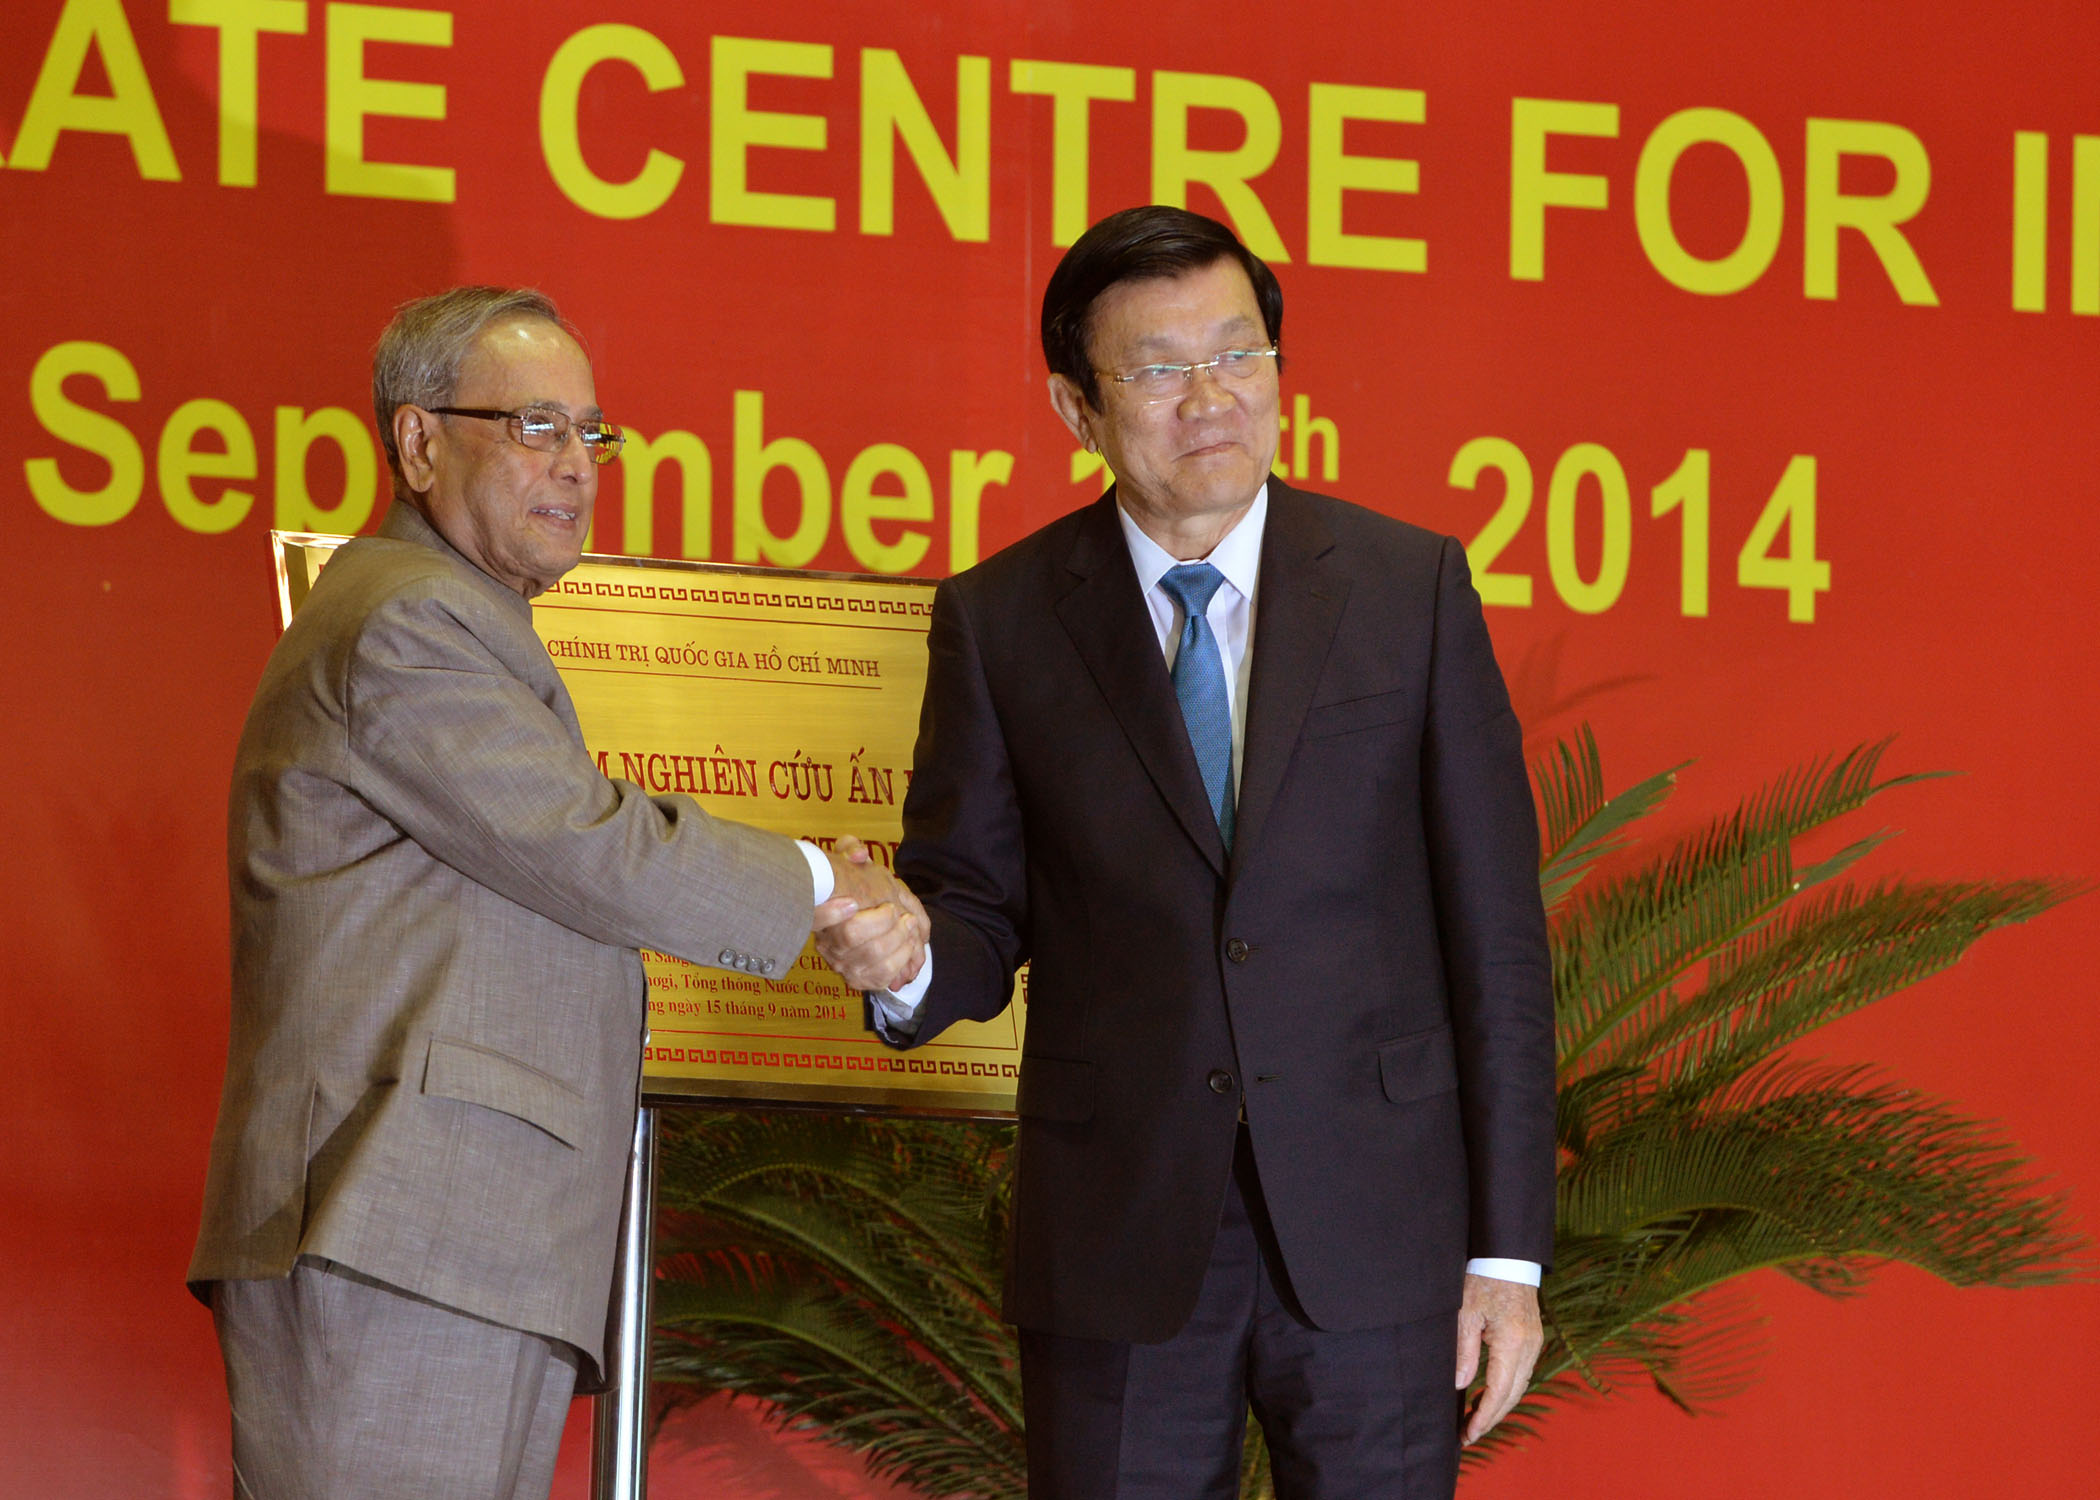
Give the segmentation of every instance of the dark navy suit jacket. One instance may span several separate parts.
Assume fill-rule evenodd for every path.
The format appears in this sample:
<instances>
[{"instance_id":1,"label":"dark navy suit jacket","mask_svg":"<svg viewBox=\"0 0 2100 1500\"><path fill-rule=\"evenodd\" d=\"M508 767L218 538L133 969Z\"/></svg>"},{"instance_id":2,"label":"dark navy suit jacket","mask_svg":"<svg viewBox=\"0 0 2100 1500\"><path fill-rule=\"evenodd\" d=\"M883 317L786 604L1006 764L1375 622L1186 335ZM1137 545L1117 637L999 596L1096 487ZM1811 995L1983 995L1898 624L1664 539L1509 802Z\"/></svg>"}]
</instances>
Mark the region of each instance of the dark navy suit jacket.
<instances>
[{"instance_id":1,"label":"dark navy suit jacket","mask_svg":"<svg viewBox=\"0 0 2100 1500\"><path fill-rule=\"evenodd\" d=\"M1004 1308L1016 1324L1068 1336L1152 1343L1185 1324L1207 1264L1243 1113L1288 1279L1309 1318L1332 1330L1393 1324L1455 1308L1469 1255L1550 1261L1554 1204L1553 1027L1536 824L1514 719L1458 542L1273 480L1257 587L1236 842L1224 849L1109 495L940 585L932 614L929 672L898 869L930 910L937 958L916 1041L1006 1005L1017 965L1032 964L1019 1102L1019 1159Z\"/></svg>"}]
</instances>

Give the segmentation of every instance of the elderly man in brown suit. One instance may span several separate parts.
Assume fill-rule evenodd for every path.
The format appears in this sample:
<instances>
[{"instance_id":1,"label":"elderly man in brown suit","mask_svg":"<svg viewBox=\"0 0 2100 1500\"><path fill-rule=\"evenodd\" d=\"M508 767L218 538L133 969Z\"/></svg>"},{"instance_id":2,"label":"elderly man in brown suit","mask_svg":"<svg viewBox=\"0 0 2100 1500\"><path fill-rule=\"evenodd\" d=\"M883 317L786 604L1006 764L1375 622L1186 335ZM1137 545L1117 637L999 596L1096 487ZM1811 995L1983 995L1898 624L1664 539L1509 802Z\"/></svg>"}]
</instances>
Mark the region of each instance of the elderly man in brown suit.
<instances>
[{"instance_id":1,"label":"elderly man in brown suit","mask_svg":"<svg viewBox=\"0 0 2100 1500\"><path fill-rule=\"evenodd\" d=\"M603 465L622 441L598 408L588 357L540 294L467 287L404 306L380 340L372 386L396 500L378 533L338 552L270 658L238 747L229 810L234 992L229 1062L190 1284L212 1305L228 1373L237 1493L265 1500L545 1496L571 1390L600 1376L647 990L637 947L762 975L785 974L812 928L851 922L870 966L848 980L875 986L914 966L924 919L877 866L709 816L692 802L605 778L586 754L570 699L533 629L530 601L579 561Z\"/></svg>"}]
</instances>

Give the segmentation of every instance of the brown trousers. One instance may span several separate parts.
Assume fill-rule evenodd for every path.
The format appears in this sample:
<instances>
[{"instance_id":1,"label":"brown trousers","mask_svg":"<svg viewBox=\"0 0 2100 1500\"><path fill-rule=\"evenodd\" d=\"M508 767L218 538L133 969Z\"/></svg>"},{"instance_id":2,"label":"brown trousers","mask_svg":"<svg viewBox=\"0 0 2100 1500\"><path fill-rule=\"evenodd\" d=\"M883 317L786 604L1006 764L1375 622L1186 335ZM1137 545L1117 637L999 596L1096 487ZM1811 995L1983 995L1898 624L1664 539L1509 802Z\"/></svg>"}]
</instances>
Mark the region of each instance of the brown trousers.
<instances>
[{"instance_id":1,"label":"brown trousers","mask_svg":"<svg viewBox=\"0 0 2100 1500\"><path fill-rule=\"evenodd\" d=\"M301 1259L287 1278L216 1283L213 1306L231 1400L235 1500L543 1500L547 1497L577 1369L577 1351L554 1340L476 1319L395 1289L328 1261Z\"/></svg>"}]
</instances>

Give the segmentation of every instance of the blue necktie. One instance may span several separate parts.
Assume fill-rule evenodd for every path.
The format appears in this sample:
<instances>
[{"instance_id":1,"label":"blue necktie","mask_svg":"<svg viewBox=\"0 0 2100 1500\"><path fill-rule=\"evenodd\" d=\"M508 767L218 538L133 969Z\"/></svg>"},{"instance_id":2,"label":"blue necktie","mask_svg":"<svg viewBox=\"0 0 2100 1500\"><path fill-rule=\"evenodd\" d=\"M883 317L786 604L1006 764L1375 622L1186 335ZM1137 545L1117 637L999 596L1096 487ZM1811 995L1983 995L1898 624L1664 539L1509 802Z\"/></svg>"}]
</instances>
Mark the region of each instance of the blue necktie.
<instances>
[{"instance_id":1,"label":"blue necktie","mask_svg":"<svg viewBox=\"0 0 2100 1500\"><path fill-rule=\"evenodd\" d=\"M1185 618L1172 670L1172 680L1199 768L1226 849L1231 849L1234 825L1231 716L1220 649L1207 618L1207 608L1224 577L1208 562L1181 564L1163 574L1159 587L1181 607Z\"/></svg>"}]
</instances>

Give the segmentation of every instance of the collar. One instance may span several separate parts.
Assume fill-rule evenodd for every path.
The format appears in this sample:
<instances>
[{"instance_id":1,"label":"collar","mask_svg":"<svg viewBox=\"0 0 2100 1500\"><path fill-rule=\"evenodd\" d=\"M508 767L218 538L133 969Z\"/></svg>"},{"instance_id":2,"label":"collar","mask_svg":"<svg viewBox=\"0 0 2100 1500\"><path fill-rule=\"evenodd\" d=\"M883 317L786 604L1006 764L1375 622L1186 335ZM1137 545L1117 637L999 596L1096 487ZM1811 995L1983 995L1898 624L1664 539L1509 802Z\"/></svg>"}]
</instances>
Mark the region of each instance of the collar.
<instances>
[{"instance_id":1,"label":"collar","mask_svg":"<svg viewBox=\"0 0 2100 1500\"><path fill-rule=\"evenodd\" d=\"M1252 599L1258 572L1268 504L1268 486L1265 482L1248 510L1204 560L1210 562L1242 597ZM1150 594L1166 571L1188 559L1176 559L1151 539L1119 504L1115 512L1123 533L1142 594Z\"/></svg>"},{"instance_id":2,"label":"collar","mask_svg":"<svg viewBox=\"0 0 2100 1500\"><path fill-rule=\"evenodd\" d=\"M533 618L531 603L515 590L500 583L460 553L418 509L404 501L394 498L376 530L377 536L423 546L441 555L485 589L492 592L528 620Z\"/></svg>"}]
</instances>

